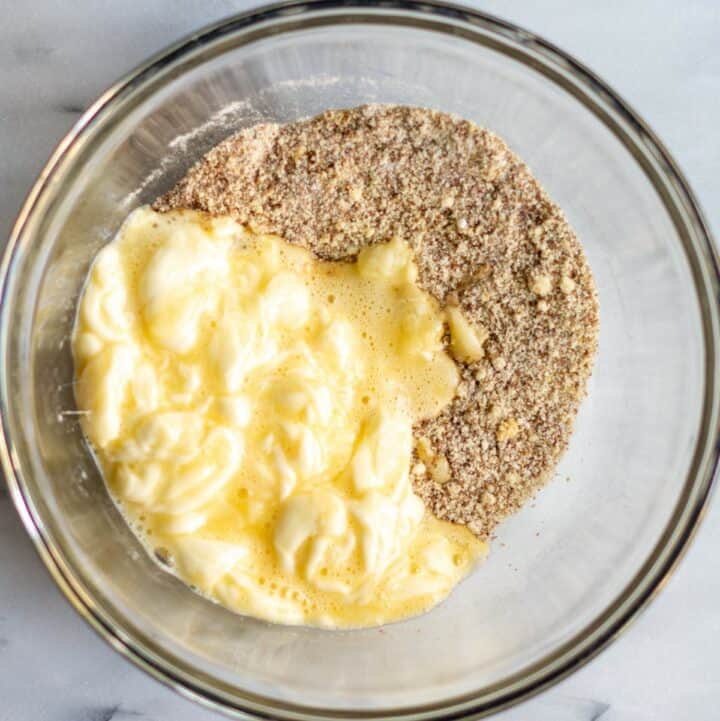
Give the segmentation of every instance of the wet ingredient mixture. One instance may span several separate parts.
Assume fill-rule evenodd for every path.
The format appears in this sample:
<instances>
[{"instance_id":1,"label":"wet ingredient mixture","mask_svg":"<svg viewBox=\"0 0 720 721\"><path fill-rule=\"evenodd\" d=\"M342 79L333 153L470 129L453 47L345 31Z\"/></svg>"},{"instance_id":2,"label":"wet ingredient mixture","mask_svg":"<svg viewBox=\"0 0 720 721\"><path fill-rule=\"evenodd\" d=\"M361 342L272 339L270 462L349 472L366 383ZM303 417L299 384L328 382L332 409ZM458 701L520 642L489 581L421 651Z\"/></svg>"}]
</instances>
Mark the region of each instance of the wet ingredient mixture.
<instances>
[{"instance_id":1,"label":"wet ingredient mixture","mask_svg":"<svg viewBox=\"0 0 720 721\"><path fill-rule=\"evenodd\" d=\"M74 340L78 403L87 413L83 423L112 492L139 535L187 583L233 610L276 622L310 624L336 628L375 625L419 613L444 598L486 548L467 529L433 518L412 488L413 424L437 414L454 397L460 375L443 342L445 316L436 300L416 285L417 273L410 248L398 238L364 249L353 263L325 262L276 236L254 234L230 218L183 210L162 214L141 207L130 216L116 239L98 254L82 298Z\"/></svg>"}]
</instances>

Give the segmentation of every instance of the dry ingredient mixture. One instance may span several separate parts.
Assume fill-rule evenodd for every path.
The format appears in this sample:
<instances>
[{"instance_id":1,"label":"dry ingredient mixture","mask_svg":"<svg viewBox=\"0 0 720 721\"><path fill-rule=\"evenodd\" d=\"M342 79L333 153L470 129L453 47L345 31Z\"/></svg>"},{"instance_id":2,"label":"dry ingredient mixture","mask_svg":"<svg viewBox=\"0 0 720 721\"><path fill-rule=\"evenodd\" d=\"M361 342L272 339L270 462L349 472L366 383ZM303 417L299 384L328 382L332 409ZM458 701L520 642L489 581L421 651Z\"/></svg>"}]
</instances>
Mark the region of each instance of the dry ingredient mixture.
<instances>
[{"instance_id":1,"label":"dry ingredient mixture","mask_svg":"<svg viewBox=\"0 0 720 721\"><path fill-rule=\"evenodd\" d=\"M330 111L309 120L288 125L262 124L240 132L211 150L174 189L154 203L155 210L190 208L233 217L256 232L277 234L325 259L353 259L364 246L400 238L413 249L421 286L451 310L455 305L472 324L477 348L450 348L462 369L457 396L439 415L416 425L412 476L415 490L436 517L465 525L481 539L489 538L498 522L517 509L546 481L567 445L595 355L598 327L598 306L591 274L574 231L525 166L495 134L456 117L425 109L394 106L367 106L350 110Z\"/></svg>"}]
</instances>

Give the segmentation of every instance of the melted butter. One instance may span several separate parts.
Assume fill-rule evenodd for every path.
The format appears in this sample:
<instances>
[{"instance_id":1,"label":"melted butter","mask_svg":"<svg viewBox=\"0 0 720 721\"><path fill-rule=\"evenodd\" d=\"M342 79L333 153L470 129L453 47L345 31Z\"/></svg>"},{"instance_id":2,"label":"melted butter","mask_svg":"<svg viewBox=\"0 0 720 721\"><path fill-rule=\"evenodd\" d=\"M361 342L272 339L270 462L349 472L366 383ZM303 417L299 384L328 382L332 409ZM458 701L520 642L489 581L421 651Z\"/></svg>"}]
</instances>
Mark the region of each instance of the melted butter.
<instances>
[{"instance_id":1,"label":"melted butter","mask_svg":"<svg viewBox=\"0 0 720 721\"><path fill-rule=\"evenodd\" d=\"M235 611L277 622L342 628L380 624L420 613L444 598L486 549L468 530L432 518L413 491L409 476L413 444L412 423L438 413L453 397L458 380L458 369L442 347L443 313L433 299L419 288L411 250L399 240L365 249L354 263L324 262L274 236L253 234L228 218L213 218L189 211L160 214L141 207L130 216L116 239L99 253L82 296L73 340L79 408L89 412L82 420L111 491L145 542L168 556L178 577Z\"/></svg>"}]
</instances>

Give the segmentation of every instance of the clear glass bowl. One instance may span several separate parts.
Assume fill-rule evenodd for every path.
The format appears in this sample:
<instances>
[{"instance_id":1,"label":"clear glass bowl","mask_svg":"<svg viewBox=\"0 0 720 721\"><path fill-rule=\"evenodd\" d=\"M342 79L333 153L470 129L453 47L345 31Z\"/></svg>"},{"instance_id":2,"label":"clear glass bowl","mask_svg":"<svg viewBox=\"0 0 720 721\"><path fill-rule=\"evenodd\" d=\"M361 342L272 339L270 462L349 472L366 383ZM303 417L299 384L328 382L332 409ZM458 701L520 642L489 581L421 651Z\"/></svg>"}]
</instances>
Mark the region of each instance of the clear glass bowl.
<instances>
[{"instance_id":1,"label":"clear glass bowl","mask_svg":"<svg viewBox=\"0 0 720 721\"><path fill-rule=\"evenodd\" d=\"M234 713L277 718L435 718L482 714L521 699L568 673L603 647L658 590L692 534L709 491L718 455L718 267L706 226L681 174L651 132L609 88L565 54L526 32L483 15L447 5L388 2L350 5L323 2L270 7L217 24L168 49L104 93L59 145L23 208L4 257L1 313L3 461L14 501L48 568L75 607L120 652L183 693ZM555 480L530 506L501 526L490 558L438 608L424 616L380 629L346 632L281 627L238 617L194 594L147 557L113 506L83 441L74 411L69 336L79 291L93 255L112 237L129 211L169 188L209 147L233 131L263 119L290 121L331 108L371 102L425 105L464 116L500 134L526 160L575 227L585 247L599 288L602 327L597 365L572 443Z\"/></svg>"}]
</instances>

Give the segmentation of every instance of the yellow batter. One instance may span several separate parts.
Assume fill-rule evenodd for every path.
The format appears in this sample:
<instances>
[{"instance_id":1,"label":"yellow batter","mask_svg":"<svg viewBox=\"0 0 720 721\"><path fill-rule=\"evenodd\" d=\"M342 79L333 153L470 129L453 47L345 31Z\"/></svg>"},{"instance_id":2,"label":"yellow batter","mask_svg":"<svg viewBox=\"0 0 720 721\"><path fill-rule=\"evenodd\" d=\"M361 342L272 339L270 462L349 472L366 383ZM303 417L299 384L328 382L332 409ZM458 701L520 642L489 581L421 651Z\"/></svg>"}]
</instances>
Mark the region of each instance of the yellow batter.
<instances>
[{"instance_id":1,"label":"yellow batter","mask_svg":"<svg viewBox=\"0 0 720 721\"><path fill-rule=\"evenodd\" d=\"M185 210L162 215L141 207L130 216L116 239L99 253L82 297L73 340L79 408L88 412L82 421L112 492L143 541L167 560L180 578L232 610L276 622L342 628L381 624L420 613L444 598L486 549L468 530L432 518L413 491L408 472L413 458L412 423L436 413L453 397L458 380L457 367L442 347L443 313L432 298L418 287L411 250L398 240L363 250L355 263L326 263L274 236L255 235L229 218L215 218Z\"/></svg>"}]
</instances>

